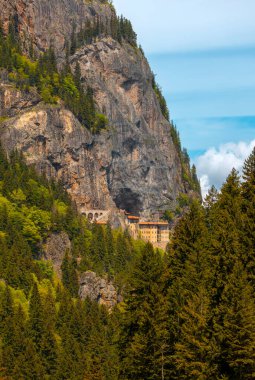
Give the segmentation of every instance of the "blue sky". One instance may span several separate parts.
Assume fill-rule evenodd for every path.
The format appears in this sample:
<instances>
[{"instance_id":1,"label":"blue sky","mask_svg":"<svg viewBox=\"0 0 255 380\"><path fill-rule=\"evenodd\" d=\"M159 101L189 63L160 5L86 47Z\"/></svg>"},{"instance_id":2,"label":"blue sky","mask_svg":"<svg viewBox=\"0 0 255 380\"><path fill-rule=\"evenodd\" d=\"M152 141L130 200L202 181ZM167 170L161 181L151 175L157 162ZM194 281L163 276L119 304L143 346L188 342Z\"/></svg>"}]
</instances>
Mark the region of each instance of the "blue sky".
<instances>
[{"instance_id":1,"label":"blue sky","mask_svg":"<svg viewBox=\"0 0 255 380\"><path fill-rule=\"evenodd\" d=\"M192 159L197 165L200 178L205 191L213 183L219 187L233 165L240 170L243 159L249 154L255 141L255 24L254 20L255 8L255 0L114 0L113 2L118 12L131 20L146 55L166 98L170 111L171 116L180 132L182 143L188 150ZM211 155L208 162L208 151ZM228 162L223 170L224 162ZM221 165L219 171L216 164Z\"/></svg>"}]
</instances>

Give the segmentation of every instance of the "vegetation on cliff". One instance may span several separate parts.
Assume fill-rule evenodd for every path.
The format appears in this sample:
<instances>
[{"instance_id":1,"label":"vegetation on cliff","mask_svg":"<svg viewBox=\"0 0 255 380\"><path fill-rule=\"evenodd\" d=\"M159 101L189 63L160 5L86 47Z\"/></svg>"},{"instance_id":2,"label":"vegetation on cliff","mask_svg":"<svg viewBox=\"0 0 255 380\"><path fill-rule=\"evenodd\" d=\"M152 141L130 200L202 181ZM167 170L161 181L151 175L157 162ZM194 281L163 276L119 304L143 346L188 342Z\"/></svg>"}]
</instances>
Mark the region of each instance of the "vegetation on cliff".
<instances>
[{"instance_id":1,"label":"vegetation on cliff","mask_svg":"<svg viewBox=\"0 0 255 380\"><path fill-rule=\"evenodd\" d=\"M190 159L186 148L182 149L180 137L176 125L170 120L170 116L167 104L160 87L157 83L153 74L152 81L152 86L158 100L159 104L162 114L165 118L170 124L170 131L172 140L176 148L181 163L182 173L182 178L185 183L194 191L201 196L201 190L199 181L196 172L196 168L193 164L190 168ZM178 215L178 209L176 213Z\"/></svg>"},{"instance_id":2,"label":"vegetation on cliff","mask_svg":"<svg viewBox=\"0 0 255 380\"><path fill-rule=\"evenodd\" d=\"M90 44L97 41L100 38L106 37L110 36L111 37L120 43L126 42L133 46L133 47L137 47L137 38L136 34L133 29L131 22L122 16L120 17L116 16L115 11L114 11L111 18L109 26L102 21L100 17L96 17L94 24L89 21L77 32L74 24L71 39L71 43L66 42L66 47L67 55L74 54L76 50L86 44Z\"/></svg>"},{"instance_id":3,"label":"vegetation on cliff","mask_svg":"<svg viewBox=\"0 0 255 380\"><path fill-rule=\"evenodd\" d=\"M254 283L255 179L255 149L244 165L243 183L233 169L219 193L213 187L202 206L195 200L190 206L190 211L180 220L165 254L161 254L150 245L133 241L128 234L114 231L110 228L87 224L86 220L78 215L67 194L55 182L49 182L26 166L22 157L14 152L8 160L1 148L0 167L0 278L0 334L1 338L0 365L2 378L11 379L160 379L252 379L255 372L255 314ZM101 274L106 273L121 286L124 301L109 314L104 308L88 300L80 301L77 297L79 271L92 269ZM66 253L62 265L62 283L55 275L50 264L40 259L41 244L49 233L67 231L72 243L72 250Z\"/></svg>"},{"instance_id":4,"label":"vegetation on cliff","mask_svg":"<svg viewBox=\"0 0 255 380\"><path fill-rule=\"evenodd\" d=\"M54 52L52 48L40 56L38 60L33 60L22 54L20 47L19 35L15 27L15 23L10 21L8 34L4 35L2 28L0 24L0 67L8 70L9 74L9 80L22 90L29 91L32 87L36 88L42 99L45 103L56 104L60 99L71 110L81 123L93 133L97 133L106 127L108 122L105 116L97 112L92 89L88 87L85 92L80 83L80 72L79 65L76 66L74 74L72 73L68 62L60 73L57 67L57 64ZM32 57L34 52L31 52Z\"/></svg>"}]
</instances>

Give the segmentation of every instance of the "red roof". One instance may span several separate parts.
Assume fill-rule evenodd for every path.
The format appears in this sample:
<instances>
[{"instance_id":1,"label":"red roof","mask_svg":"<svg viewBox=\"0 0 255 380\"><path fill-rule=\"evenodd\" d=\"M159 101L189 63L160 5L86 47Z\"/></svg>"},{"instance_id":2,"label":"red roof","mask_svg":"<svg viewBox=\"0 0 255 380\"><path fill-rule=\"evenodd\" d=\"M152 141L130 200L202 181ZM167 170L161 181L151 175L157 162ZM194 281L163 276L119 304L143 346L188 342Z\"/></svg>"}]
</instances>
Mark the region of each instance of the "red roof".
<instances>
[{"instance_id":1,"label":"red roof","mask_svg":"<svg viewBox=\"0 0 255 380\"><path fill-rule=\"evenodd\" d=\"M139 222L139 225L157 225L168 226L168 222Z\"/></svg>"}]
</instances>

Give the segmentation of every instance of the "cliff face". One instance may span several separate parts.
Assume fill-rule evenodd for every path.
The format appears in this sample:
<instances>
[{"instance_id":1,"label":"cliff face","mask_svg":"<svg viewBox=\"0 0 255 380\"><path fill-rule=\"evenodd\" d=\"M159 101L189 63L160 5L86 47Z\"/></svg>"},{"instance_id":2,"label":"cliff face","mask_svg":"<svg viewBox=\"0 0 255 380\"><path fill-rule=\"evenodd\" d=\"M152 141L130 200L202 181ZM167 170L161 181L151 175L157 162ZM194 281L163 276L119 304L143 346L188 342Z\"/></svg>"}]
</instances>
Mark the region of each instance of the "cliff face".
<instances>
[{"instance_id":1,"label":"cliff face","mask_svg":"<svg viewBox=\"0 0 255 380\"><path fill-rule=\"evenodd\" d=\"M35 164L38 169L61 180L81 209L105 209L117 207L135 213L140 213L147 216L168 208L176 199L179 193L189 191L188 185L183 182L180 159L171 137L170 125L163 116L156 96L152 87L152 73L146 60L140 50L125 42L121 44L109 37L104 37L94 43L82 47L69 59L73 71L78 61L81 69L81 83L85 86L89 85L93 90L98 109L108 117L109 128L98 135L93 135L80 124L71 112L60 106L54 107L40 103L36 94L23 94L6 84L1 85L1 115L10 117L1 126L1 138L6 150L17 148L25 153L28 162ZM18 24L24 43L25 50L29 40L24 37L29 35L37 51L46 50L53 42L60 64L65 54L65 41L70 40L73 22L77 24L77 29L82 28L85 22L100 16L107 28L113 12L110 5L99 1L57 0L53 2L49 0L12 1L0 0L0 7L5 10L2 16L6 24L10 13L17 14Z\"/></svg>"},{"instance_id":2,"label":"cliff face","mask_svg":"<svg viewBox=\"0 0 255 380\"><path fill-rule=\"evenodd\" d=\"M35 52L44 52L51 46L53 46L58 59L63 59L65 55L66 42L70 42L71 35L74 27L77 33L88 22L95 22L96 17L99 17L108 27L111 17L113 11L111 6L104 1L96 0L17 0L0 0L0 6L1 12L0 19L7 30L10 17L14 17L16 26L19 30L23 45L23 49L28 50L32 43Z\"/></svg>"}]
</instances>

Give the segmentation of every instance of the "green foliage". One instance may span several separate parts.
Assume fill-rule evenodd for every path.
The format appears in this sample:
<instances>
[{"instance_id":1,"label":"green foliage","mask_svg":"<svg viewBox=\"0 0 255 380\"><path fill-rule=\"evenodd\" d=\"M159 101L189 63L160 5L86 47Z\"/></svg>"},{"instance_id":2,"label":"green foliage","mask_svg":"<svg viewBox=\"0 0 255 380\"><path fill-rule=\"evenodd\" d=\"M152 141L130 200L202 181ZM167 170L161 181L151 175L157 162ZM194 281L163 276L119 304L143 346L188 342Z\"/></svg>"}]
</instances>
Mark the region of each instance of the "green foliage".
<instances>
[{"instance_id":1,"label":"green foliage","mask_svg":"<svg viewBox=\"0 0 255 380\"><path fill-rule=\"evenodd\" d=\"M255 230L255 222L254 224L255 216L255 148L254 148L249 158L245 161L243 169L243 181L241 186L242 202L242 219L243 219L241 240L243 248L243 262L248 273L248 278L252 283L255 290L255 263L254 259L255 255L255 246L254 242Z\"/></svg>"},{"instance_id":2,"label":"green foliage","mask_svg":"<svg viewBox=\"0 0 255 380\"><path fill-rule=\"evenodd\" d=\"M195 165L193 164L191 168L190 165L190 159L187 150L184 148L182 149L179 133L175 125L171 122L171 127L170 131L172 140L177 150L181 164L182 170L182 178L184 182L188 185L191 190L194 190L201 198L201 190L200 183L197 176L196 169Z\"/></svg>"},{"instance_id":3,"label":"green foliage","mask_svg":"<svg viewBox=\"0 0 255 380\"><path fill-rule=\"evenodd\" d=\"M166 101L162 93L161 89L158 84L157 84L155 80L155 76L153 74L152 81L152 86L158 100L160 107L162 113L165 118L165 119L169 121L169 112Z\"/></svg>"},{"instance_id":4,"label":"green foliage","mask_svg":"<svg viewBox=\"0 0 255 380\"><path fill-rule=\"evenodd\" d=\"M105 115L96 113L95 118L93 129L93 133L100 133L100 131L106 129L108 126L108 120Z\"/></svg>"},{"instance_id":5,"label":"green foliage","mask_svg":"<svg viewBox=\"0 0 255 380\"><path fill-rule=\"evenodd\" d=\"M126 310L123 323L123 330L121 340L121 350L123 361L123 374L125 379L149 379L160 378L162 374L165 376L167 361L167 355L168 347L167 342L168 338L167 321L167 306L164 294L164 285L162 278L164 271L164 265L158 251L154 251L152 246L149 242L144 248L133 272L130 282L130 286L126 300Z\"/></svg>"},{"instance_id":6,"label":"green foliage","mask_svg":"<svg viewBox=\"0 0 255 380\"><path fill-rule=\"evenodd\" d=\"M213 187L202 206L197 199L191 203L185 194L180 196L179 203L186 211L175 228L166 253L154 249L151 244L132 240L127 232L111 230L110 226L92 225L76 213L68 196L57 183L47 181L25 165L23 157L15 152L8 159L0 146L0 340L0 374L7 379L79 380L178 379L202 380L213 379L249 380L255 377L255 343L254 226L255 222L254 213L254 150L245 163L242 183L237 172L233 169L219 193ZM105 277L109 277L121 293L124 301L109 312L102 306L89 300L82 301L77 297L79 273L85 270L93 270ZM40 260L41 246L48 234L66 232L71 240L71 249L66 252L62 264L62 280L57 280L50 263Z\"/></svg>"},{"instance_id":7,"label":"green foliage","mask_svg":"<svg viewBox=\"0 0 255 380\"><path fill-rule=\"evenodd\" d=\"M166 120L168 120L170 123L170 132L172 140L176 148L181 163L182 171L182 177L183 181L189 185L190 189L196 191L201 197L201 190L199 181L197 176L195 164L194 166L193 164L191 169L190 166L190 159L186 148L182 148L179 133L175 125L171 122L170 122L170 117L169 112L166 101L162 93L161 89L155 80L155 76L153 74L152 81L152 86L158 100L161 111Z\"/></svg>"},{"instance_id":8,"label":"green foliage","mask_svg":"<svg viewBox=\"0 0 255 380\"><path fill-rule=\"evenodd\" d=\"M31 87L36 87L44 103L57 104L61 99L65 104L76 116L83 125L95 133L99 133L101 129L106 128L108 123L107 118L103 115L96 112L92 89L88 88L84 91L80 82L81 73L77 63L73 75L68 63L68 51L66 68L61 72L58 71L55 55L52 47L45 53L39 57L38 61L33 61L22 54L19 50L14 38L9 34L5 37L0 38L0 67L7 69L9 72L9 80L13 82L18 88L25 91L29 91ZM73 44L76 43L76 37L73 33ZM76 48L71 43L71 52Z\"/></svg>"},{"instance_id":9,"label":"green foliage","mask_svg":"<svg viewBox=\"0 0 255 380\"><path fill-rule=\"evenodd\" d=\"M104 20L99 16L96 16L94 22L88 21L86 22L85 26L81 28L77 33L75 29L75 24L73 27L71 38L70 48L68 48L68 57L70 53L72 56L78 48L86 44L90 44L97 41L97 39L110 36L116 40L121 43L126 42L133 46L133 47L137 47L137 36L133 29L131 22L122 16L118 17L113 10L111 19L109 25L106 25Z\"/></svg>"},{"instance_id":10,"label":"green foliage","mask_svg":"<svg viewBox=\"0 0 255 380\"><path fill-rule=\"evenodd\" d=\"M62 262L61 268L62 272L62 278L63 284L70 293L71 296L76 297L78 293L78 287L79 289L78 281L78 277L76 267L77 269L77 264L75 259L70 258L68 251L67 251Z\"/></svg>"},{"instance_id":11,"label":"green foliage","mask_svg":"<svg viewBox=\"0 0 255 380\"><path fill-rule=\"evenodd\" d=\"M164 212L163 219L169 222L170 223L173 221L174 217L174 213L172 211L168 210L167 210Z\"/></svg>"}]
</instances>

